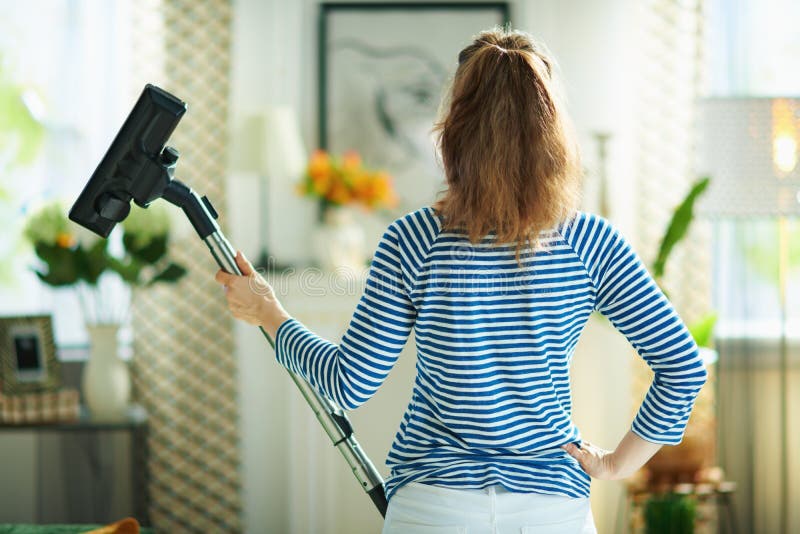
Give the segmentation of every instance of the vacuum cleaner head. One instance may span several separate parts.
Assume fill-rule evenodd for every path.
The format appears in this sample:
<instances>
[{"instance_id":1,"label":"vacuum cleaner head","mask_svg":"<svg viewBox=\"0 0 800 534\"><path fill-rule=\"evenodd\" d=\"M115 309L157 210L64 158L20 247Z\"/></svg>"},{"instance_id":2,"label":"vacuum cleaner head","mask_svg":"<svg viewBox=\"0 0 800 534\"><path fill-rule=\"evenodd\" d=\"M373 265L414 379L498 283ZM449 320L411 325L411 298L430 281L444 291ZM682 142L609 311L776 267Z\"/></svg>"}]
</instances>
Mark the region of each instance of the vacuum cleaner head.
<instances>
[{"instance_id":1,"label":"vacuum cleaner head","mask_svg":"<svg viewBox=\"0 0 800 534\"><path fill-rule=\"evenodd\" d=\"M178 154L175 150L164 146L188 107L177 97L148 83L105 155L69 212L69 218L73 221L103 237L107 237L117 223L125 219L129 212L131 199L144 208L154 200L161 197L170 180Z\"/></svg>"}]
</instances>

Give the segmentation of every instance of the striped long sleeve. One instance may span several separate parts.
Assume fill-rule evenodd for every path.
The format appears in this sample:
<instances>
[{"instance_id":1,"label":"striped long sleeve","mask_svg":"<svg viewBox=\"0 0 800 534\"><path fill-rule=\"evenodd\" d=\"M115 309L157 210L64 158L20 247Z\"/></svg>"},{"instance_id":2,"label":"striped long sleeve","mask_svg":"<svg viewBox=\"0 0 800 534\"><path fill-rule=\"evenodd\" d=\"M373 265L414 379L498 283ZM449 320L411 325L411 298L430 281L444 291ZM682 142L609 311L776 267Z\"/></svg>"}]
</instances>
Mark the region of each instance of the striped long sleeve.
<instances>
[{"instance_id":1,"label":"striped long sleeve","mask_svg":"<svg viewBox=\"0 0 800 534\"><path fill-rule=\"evenodd\" d=\"M408 296L408 279L403 273L409 269L409 255L400 245L401 223L398 221L388 228L378 245L366 280L364 292L341 342L338 346L315 335L297 320L291 319L283 323L276 334L276 351L278 362L307 380L318 391L346 410L352 410L364 403L375 393L387 376L406 342L416 317L416 311Z\"/></svg>"},{"instance_id":2,"label":"striped long sleeve","mask_svg":"<svg viewBox=\"0 0 800 534\"><path fill-rule=\"evenodd\" d=\"M596 287L595 309L608 318L618 331L622 333L654 372L654 379L633 421L631 430L642 438L655 443L680 444L695 399L707 376L698 348L687 328L629 243L615 227L602 217L588 215L579 218L571 231L576 233L579 252Z\"/></svg>"}]
</instances>

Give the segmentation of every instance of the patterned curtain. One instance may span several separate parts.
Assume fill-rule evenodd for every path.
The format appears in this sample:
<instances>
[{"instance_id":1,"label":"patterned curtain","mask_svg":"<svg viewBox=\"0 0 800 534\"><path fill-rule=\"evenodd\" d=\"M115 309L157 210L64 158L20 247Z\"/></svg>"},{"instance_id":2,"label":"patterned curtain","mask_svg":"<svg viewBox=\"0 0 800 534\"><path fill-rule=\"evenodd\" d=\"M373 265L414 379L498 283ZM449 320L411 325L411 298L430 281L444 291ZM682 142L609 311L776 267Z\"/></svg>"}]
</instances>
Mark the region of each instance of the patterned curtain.
<instances>
[{"instance_id":1,"label":"patterned curtain","mask_svg":"<svg viewBox=\"0 0 800 534\"><path fill-rule=\"evenodd\" d=\"M149 475L150 521L159 532L236 532L241 530L240 465L238 445L237 371L231 320L212 276L217 268L204 244L193 233L172 241L171 254L191 271L178 285L141 290L134 297L133 315L134 343L133 374L135 398L149 413ZM230 0L139 0L133 4L136 93L149 81L188 102L188 111L169 143L181 151L176 176L210 198L215 205L224 206L229 78L231 9Z\"/></svg>"},{"instance_id":2,"label":"patterned curtain","mask_svg":"<svg viewBox=\"0 0 800 534\"><path fill-rule=\"evenodd\" d=\"M745 218L717 221L715 247L718 306L723 334L719 338L719 447L720 463L738 486L733 498L735 519L740 532L766 532L779 534L800 532L800 511L796 505L800 482L800 464L795 453L800 449L800 341L794 333L800 321L800 220L796 217L788 221L791 267L783 294L787 299L787 339L785 373L781 364L779 301L782 292L778 278L778 222L774 219ZM787 436L788 459L784 461L782 443L784 423ZM783 386L788 388L784 398Z\"/></svg>"},{"instance_id":3,"label":"patterned curtain","mask_svg":"<svg viewBox=\"0 0 800 534\"><path fill-rule=\"evenodd\" d=\"M689 191L691 184L699 177L695 174L693 157L695 141L696 101L705 89L705 0L647 0L640 4L639 62L637 120L638 163L637 168L638 205L637 209L638 249L649 266L655 258L660 242L673 211ZM711 284L710 227L705 221L695 220L686 239L674 252L667 266L663 284L680 315L687 323L697 319L709 310L711 305Z\"/></svg>"}]
</instances>

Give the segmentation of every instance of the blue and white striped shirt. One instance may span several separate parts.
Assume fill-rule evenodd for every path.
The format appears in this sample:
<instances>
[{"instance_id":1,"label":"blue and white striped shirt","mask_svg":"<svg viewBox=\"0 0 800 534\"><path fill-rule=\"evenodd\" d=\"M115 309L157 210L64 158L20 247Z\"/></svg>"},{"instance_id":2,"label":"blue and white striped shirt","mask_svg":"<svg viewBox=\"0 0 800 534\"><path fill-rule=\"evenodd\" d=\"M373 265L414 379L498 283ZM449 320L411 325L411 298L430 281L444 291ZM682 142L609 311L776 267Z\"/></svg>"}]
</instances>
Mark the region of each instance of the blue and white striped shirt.
<instances>
[{"instance_id":1,"label":"blue and white striped shirt","mask_svg":"<svg viewBox=\"0 0 800 534\"><path fill-rule=\"evenodd\" d=\"M582 439L571 419L570 362L579 337L592 311L601 311L628 340L656 374L632 425L632 431L648 441L665 444L679 444L697 394L707 375L694 340L672 306L621 233L603 217L583 212L541 234L541 248L517 264L514 245L497 245L491 235L472 245L463 234L445 232L433 208L424 208L398 219L388 227L374 255L364 293L339 346L314 335L294 318L283 323L276 334L277 360L347 411L356 408L373 395L391 370L413 327L418 359L413 394L386 461L392 472L385 485L389 499L400 486L413 481L444 486L475 489L500 484L510 491L547 493L578 497L589 496L590 476L559 446Z\"/></svg>"}]
</instances>

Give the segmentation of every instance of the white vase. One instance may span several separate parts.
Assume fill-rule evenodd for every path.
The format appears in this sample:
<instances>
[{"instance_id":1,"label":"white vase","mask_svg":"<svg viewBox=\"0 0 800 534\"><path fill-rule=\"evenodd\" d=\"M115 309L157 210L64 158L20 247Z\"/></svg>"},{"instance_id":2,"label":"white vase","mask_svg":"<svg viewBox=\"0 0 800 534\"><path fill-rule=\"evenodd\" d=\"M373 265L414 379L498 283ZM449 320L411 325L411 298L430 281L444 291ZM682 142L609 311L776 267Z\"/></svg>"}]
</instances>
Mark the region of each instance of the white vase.
<instances>
[{"instance_id":1,"label":"white vase","mask_svg":"<svg viewBox=\"0 0 800 534\"><path fill-rule=\"evenodd\" d=\"M322 223L315 228L314 241L315 254L320 268L328 272L334 272L340 275L359 274L365 267L366 262L365 249L365 238L363 229L356 221L352 210L345 207L330 207L325 210Z\"/></svg>"},{"instance_id":2,"label":"white vase","mask_svg":"<svg viewBox=\"0 0 800 534\"><path fill-rule=\"evenodd\" d=\"M130 379L127 364L119 358L117 336L119 325L115 324L86 325L90 338L90 356L83 369L82 382L83 395L92 419L99 421L117 421L125 418L128 410L130 395Z\"/></svg>"}]
</instances>

